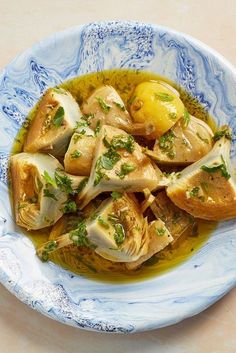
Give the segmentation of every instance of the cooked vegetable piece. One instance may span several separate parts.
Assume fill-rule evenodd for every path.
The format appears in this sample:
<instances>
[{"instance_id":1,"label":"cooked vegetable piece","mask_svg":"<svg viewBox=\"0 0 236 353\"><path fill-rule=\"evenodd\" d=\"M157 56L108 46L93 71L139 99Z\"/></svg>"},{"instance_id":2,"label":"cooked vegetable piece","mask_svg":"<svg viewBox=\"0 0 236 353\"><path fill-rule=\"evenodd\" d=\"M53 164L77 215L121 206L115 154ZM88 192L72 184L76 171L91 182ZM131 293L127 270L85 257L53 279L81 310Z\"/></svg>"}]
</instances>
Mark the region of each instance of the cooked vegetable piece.
<instances>
[{"instance_id":1,"label":"cooked vegetable piece","mask_svg":"<svg viewBox=\"0 0 236 353\"><path fill-rule=\"evenodd\" d=\"M70 244L74 244L78 246L85 246L94 248L96 253L105 258L115 262L125 262L134 261L147 252L148 246L148 240L145 236L144 227L144 219L133 195L123 194L120 198L115 200L111 198L104 201L98 208L94 216L80 222L76 229L62 235L56 239L56 243L52 247L50 241L46 243L37 250L38 257L45 259L45 253L48 257L48 254Z\"/></svg>"},{"instance_id":2,"label":"cooked vegetable piece","mask_svg":"<svg viewBox=\"0 0 236 353\"><path fill-rule=\"evenodd\" d=\"M67 194L56 185L54 178L54 173L58 168L63 169L62 165L53 157L49 155L38 153L20 153L11 157L11 173L13 192L14 207L15 213L16 223L24 228L36 230L46 227L55 223L63 214L61 210L63 204L67 199Z\"/></svg>"},{"instance_id":3,"label":"cooked vegetable piece","mask_svg":"<svg viewBox=\"0 0 236 353\"><path fill-rule=\"evenodd\" d=\"M130 126L132 124L132 120L129 114L124 105L124 103L121 98L117 92L113 87L109 86L102 86L94 91L92 95L88 98L87 102L83 106L83 112L86 114L93 114L93 118L90 125L91 129L95 130L99 123L100 127L105 124L125 129L126 126Z\"/></svg>"},{"instance_id":4,"label":"cooked vegetable piece","mask_svg":"<svg viewBox=\"0 0 236 353\"><path fill-rule=\"evenodd\" d=\"M177 165L185 165L190 164L195 162L201 158L209 152L212 148L212 141L213 133L210 127L203 121L192 116L191 116L188 124L185 128L185 121L182 117L173 127L173 128L166 133L158 139L157 139L154 147L153 154L149 154L160 164Z\"/></svg>"},{"instance_id":5,"label":"cooked vegetable piece","mask_svg":"<svg viewBox=\"0 0 236 353\"><path fill-rule=\"evenodd\" d=\"M78 105L70 93L62 89L58 89L52 88L47 91L40 102L35 115L28 132L24 146L24 152L47 152L55 156L64 156L69 140L73 133L76 123L82 115Z\"/></svg>"},{"instance_id":6,"label":"cooked vegetable piece","mask_svg":"<svg viewBox=\"0 0 236 353\"><path fill-rule=\"evenodd\" d=\"M128 262L136 260L141 256L146 253L148 246L148 242L146 238L144 240L144 220L140 209L133 195L124 193L119 199L109 199L102 204L98 210L97 217L87 226L90 241L97 246L95 250L96 253L105 258L114 262Z\"/></svg>"},{"instance_id":7,"label":"cooked vegetable piece","mask_svg":"<svg viewBox=\"0 0 236 353\"><path fill-rule=\"evenodd\" d=\"M96 140L94 133L91 129L89 133L87 130L86 134L82 134L75 132L71 139L69 146L64 158L64 165L67 172L72 174L79 175L89 176L91 168L94 152Z\"/></svg>"},{"instance_id":8,"label":"cooked vegetable piece","mask_svg":"<svg viewBox=\"0 0 236 353\"><path fill-rule=\"evenodd\" d=\"M165 225L170 232L173 238L173 241L171 245L174 245L179 238L183 236L191 234L193 228L196 223L193 217L175 205L167 196L165 190L157 193L155 200L150 206L152 211L156 218L161 219L165 224Z\"/></svg>"},{"instance_id":9,"label":"cooked vegetable piece","mask_svg":"<svg viewBox=\"0 0 236 353\"><path fill-rule=\"evenodd\" d=\"M174 184L170 184L167 188L167 193L170 199L179 207L196 217L208 220L224 220L236 217L236 182L233 167L230 160L230 141L227 137L223 136L215 144L212 150L205 156L197 162L187 167L181 172L181 176Z\"/></svg>"},{"instance_id":10,"label":"cooked vegetable piece","mask_svg":"<svg viewBox=\"0 0 236 353\"><path fill-rule=\"evenodd\" d=\"M168 86L164 83L156 81L150 81L148 82L144 82L138 85L134 91L133 96L132 102L130 106L130 112L133 119L135 123L144 123L153 126L153 130L148 138L154 139L161 136L169 130L180 118L184 116L185 109L183 104L176 91Z\"/></svg>"},{"instance_id":11,"label":"cooked vegetable piece","mask_svg":"<svg viewBox=\"0 0 236 353\"><path fill-rule=\"evenodd\" d=\"M152 257L155 254L161 251L173 241L173 238L169 231L165 226L165 223L163 222L159 219L159 220L154 221L149 224L147 229L148 239L149 237L148 248L147 253L145 254L135 261L127 263L126 264L127 269L129 270L133 270L139 267L146 261Z\"/></svg>"},{"instance_id":12,"label":"cooked vegetable piece","mask_svg":"<svg viewBox=\"0 0 236 353\"><path fill-rule=\"evenodd\" d=\"M161 177L161 173L159 169L155 170L148 157L143 154L140 146L133 140L132 136L117 128L106 125L104 125L97 139L95 154L92 165L90 177L87 185L77 199L78 207L82 209L87 204L100 193L108 191L123 191L136 192L141 191L145 188L152 190L156 189L158 187L158 183Z\"/></svg>"}]
</instances>

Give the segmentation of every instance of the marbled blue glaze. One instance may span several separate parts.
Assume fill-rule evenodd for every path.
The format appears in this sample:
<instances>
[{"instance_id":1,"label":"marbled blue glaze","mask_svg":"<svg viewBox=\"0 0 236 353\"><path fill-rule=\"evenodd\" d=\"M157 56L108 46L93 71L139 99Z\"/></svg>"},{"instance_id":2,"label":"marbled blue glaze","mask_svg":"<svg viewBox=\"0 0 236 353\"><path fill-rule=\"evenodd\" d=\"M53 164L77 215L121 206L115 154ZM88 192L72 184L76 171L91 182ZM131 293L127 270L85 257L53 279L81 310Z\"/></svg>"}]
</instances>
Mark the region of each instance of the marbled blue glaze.
<instances>
[{"instance_id":1,"label":"marbled blue glaze","mask_svg":"<svg viewBox=\"0 0 236 353\"><path fill-rule=\"evenodd\" d=\"M186 89L202 103L215 118L219 124L227 123L231 125L236 136L236 74L234 68L219 55L194 39L166 28L130 22L109 22L91 24L74 28L58 33L34 46L14 59L3 71L0 76L0 263L0 281L21 300L33 308L52 318L76 327L109 332L132 332L152 329L169 325L200 312L219 299L236 284L236 251L235 220L222 223L203 247L189 260L167 273L144 282L116 285L97 282L73 274L51 263L43 264L37 258L32 244L13 222L7 187L7 162L14 138L29 111L46 89L72 77L95 71L114 68L129 68L152 71L168 78ZM235 139L231 155L236 158Z\"/></svg>"}]
</instances>

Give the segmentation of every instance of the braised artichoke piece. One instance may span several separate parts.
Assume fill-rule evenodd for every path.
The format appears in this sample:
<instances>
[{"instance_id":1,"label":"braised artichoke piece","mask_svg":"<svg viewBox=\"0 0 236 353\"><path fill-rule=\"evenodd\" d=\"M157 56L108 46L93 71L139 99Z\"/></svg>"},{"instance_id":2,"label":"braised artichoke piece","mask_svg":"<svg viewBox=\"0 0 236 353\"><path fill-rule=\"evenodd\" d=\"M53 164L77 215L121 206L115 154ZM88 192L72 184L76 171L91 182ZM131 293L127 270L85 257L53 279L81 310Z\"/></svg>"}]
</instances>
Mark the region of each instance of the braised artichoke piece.
<instances>
[{"instance_id":1,"label":"braised artichoke piece","mask_svg":"<svg viewBox=\"0 0 236 353\"><path fill-rule=\"evenodd\" d=\"M58 237L56 240L47 242L36 251L40 258L45 260L49 253L71 244L93 248L97 254L105 258L114 262L128 262L136 260L147 252L149 239L146 234L146 224L141 213L136 200L132 194L122 194L115 193L113 197L103 201L92 216L86 220L81 220L75 229Z\"/></svg>"},{"instance_id":2,"label":"braised artichoke piece","mask_svg":"<svg viewBox=\"0 0 236 353\"><path fill-rule=\"evenodd\" d=\"M161 219L165 224L165 225L170 232L173 238L173 241L171 245L173 245L183 236L189 235L196 227L196 223L193 217L175 205L167 196L165 191L160 191L162 192L158 192L155 198L150 207L153 213L157 219Z\"/></svg>"},{"instance_id":3,"label":"braised artichoke piece","mask_svg":"<svg viewBox=\"0 0 236 353\"><path fill-rule=\"evenodd\" d=\"M35 116L30 126L24 146L24 152L47 152L55 156L64 156L69 140L73 133L77 122L81 119L82 114L77 103L70 93L63 89L53 88L47 91L40 102Z\"/></svg>"},{"instance_id":4,"label":"braised artichoke piece","mask_svg":"<svg viewBox=\"0 0 236 353\"><path fill-rule=\"evenodd\" d=\"M149 241L148 242L148 248L147 253L138 258L137 260L132 262L126 263L126 268L129 270L133 270L141 266L141 265L155 254L161 251L173 241L173 238L163 222L159 219L150 223L148 226L147 231Z\"/></svg>"},{"instance_id":5,"label":"braised artichoke piece","mask_svg":"<svg viewBox=\"0 0 236 353\"><path fill-rule=\"evenodd\" d=\"M35 230L43 228L53 224L62 216L62 208L67 199L67 194L62 189L58 187L54 179L55 170L63 168L61 164L53 157L49 155L38 153L20 153L11 157L11 173L13 192L13 197L16 223L25 228Z\"/></svg>"},{"instance_id":6,"label":"braised artichoke piece","mask_svg":"<svg viewBox=\"0 0 236 353\"><path fill-rule=\"evenodd\" d=\"M150 131L149 138L154 139L160 137L164 134L182 117L187 113L177 91L165 83L158 81L150 81L148 82L144 82L138 85L135 89L132 97L131 98L130 113L135 123L142 123L154 127Z\"/></svg>"},{"instance_id":7,"label":"braised artichoke piece","mask_svg":"<svg viewBox=\"0 0 236 353\"><path fill-rule=\"evenodd\" d=\"M208 153L212 148L212 141L213 133L210 127L206 123L201 120L189 115L188 118L186 114L186 117L181 119L167 132L158 139L156 141L153 152L146 152L150 157L154 158L156 162L160 164L183 165L194 163Z\"/></svg>"},{"instance_id":8,"label":"braised artichoke piece","mask_svg":"<svg viewBox=\"0 0 236 353\"><path fill-rule=\"evenodd\" d=\"M78 207L82 209L85 206L100 193L108 191L117 191L140 192L147 187L149 190L153 190L158 187L158 183L161 178L161 172L158 168L155 169L147 156L143 153L141 148L134 140L132 136L120 129L106 125L104 124L97 139L95 154L92 165L91 172L87 185L78 197L77 199Z\"/></svg>"},{"instance_id":9,"label":"braised artichoke piece","mask_svg":"<svg viewBox=\"0 0 236 353\"><path fill-rule=\"evenodd\" d=\"M111 86L102 86L94 91L94 93L89 97L87 101L83 106L83 113L94 117L90 121L90 126L93 130L100 129L101 126L105 124L125 129L130 127L132 125L132 121L128 112L125 107L124 103L119 95L115 89Z\"/></svg>"},{"instance_id":10,"label":"braised artichoke piece","mask_svg":"<svg viewBox=\"0 0 236 353\"><path fill-rule=\"evenodd\" d=\"M196 217L208 220L215 220L217 221L230 219L236 217L236 187L235 172L230 160L230 141L225 134L215 144L213 148L208 154L198 161L183 170L179 179L175 183L171 184L167 187L167 194L172 201L179 207Z\"/></svg>"},{"instance_id":11,"label":"braised artichoke piece","mask_svg":"<svg viewBox=\"0 0 236 353\"><path fill-rule=\"evenodd\" d=\"M114 262L129 262L137 260L138 258L146 253L148 248L148 239L146 235L143 216L136 200L133 195L124 193L123 195L116 193L114 195L115 199L110 199L105 201L96 212L93 220L87 225L88 237L93 244L96 244L95 252L105 258Z\"/></svg>"},{"instance_id":12,"label":"braised artichoke piece","mask_svg":"<svg viewBox=\"0 0 236 353\"><path fill-rule=\"evenodd\" d=\"M76 175L85 176L89 176L90 174L91 168L94 152L95 147L96 139L92 130L83 133L79 132L74 133L72 137L67 151L64 158L64 164L66 172Z\"/></svg>"}]
</instances>

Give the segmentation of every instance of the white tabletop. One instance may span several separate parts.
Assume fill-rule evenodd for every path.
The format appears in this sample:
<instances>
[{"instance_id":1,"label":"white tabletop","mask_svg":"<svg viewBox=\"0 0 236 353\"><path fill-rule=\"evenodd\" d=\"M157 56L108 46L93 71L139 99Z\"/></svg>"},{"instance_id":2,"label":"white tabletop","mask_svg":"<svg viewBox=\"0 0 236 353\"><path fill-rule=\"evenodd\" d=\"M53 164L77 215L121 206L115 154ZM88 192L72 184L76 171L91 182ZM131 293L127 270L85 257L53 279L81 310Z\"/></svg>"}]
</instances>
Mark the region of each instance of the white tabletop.
<instances>
[{"instance_id":1,"label":"white tabletop","mask_svg":"<svg viewBox=\"0 0 236 353\"><path fill-rule=\"evenodd\" d=\"M203 41L221 53L235 65L236 61L236 0L178 0L121 0L117 2L110 0L42 0L38 1L30 0L0 0L0 68L4 67L18 52L22 51L37 41L56 31L80 24L97 20L125 19L136 20L164 25L187 33ZM0 353L7 353L97 353L132 353L236 353L236 288L221 300L203 313L174 326L140 334L126 335L106 334L87 332L63 325L47 318L27 307L0 286Z\"/></svg>"}]
</instances>

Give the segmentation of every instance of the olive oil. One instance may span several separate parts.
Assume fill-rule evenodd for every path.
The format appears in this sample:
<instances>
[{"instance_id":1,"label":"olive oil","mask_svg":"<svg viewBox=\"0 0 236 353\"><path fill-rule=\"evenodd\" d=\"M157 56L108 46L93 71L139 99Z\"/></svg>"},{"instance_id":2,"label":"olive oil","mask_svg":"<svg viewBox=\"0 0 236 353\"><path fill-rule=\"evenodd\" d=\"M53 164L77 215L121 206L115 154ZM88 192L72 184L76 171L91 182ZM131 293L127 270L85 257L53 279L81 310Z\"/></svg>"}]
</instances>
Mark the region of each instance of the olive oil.
<instances>
[{"instance_id":1,"label":"olive oil","mask_svg":"<svg viewBox=\"0 0 236 353\"><path fill-rule=\"evenodd\" d=\"M177 265L185 261L201 247L206 242L210 235L216 227L217 222L213 222L198 220L198 235L190 235L174 249L169 247L160 252L143 264L140 269L133 271L128 271L122 263L113 263L100 257L90 249L85 249L79 248L73 245L57 251L50 255L50 260L63 267L75 273L95 280L116 283L121 283L134 282L148 279L154 277L174 268ZM150 80L160 80L165 81L173 86L180 92L181 98L189 113L205 121L215 130L215 124L213 120L199 103L186 92L165 78L149 72L137 71L121 69L115 69L101 72L93 73L74 78L59 85L70 92L80 105L87 99L94 89L106 84L114 87L119 93L127 107L129 106L129 101L135 88L139 83ZM21 152L22 150L28 127L38 108L38 103L30 113L25 123L17 135L12 151L13 154ZM51 239L55 238L55 232L50 233L50 227L39 231L23 232L32 240L36 247L41 245L50 238ZM57 229L63 226L63 219L58 221ZM58 232L57 236L62 233Z\"/></svg>"}]
</instances>

